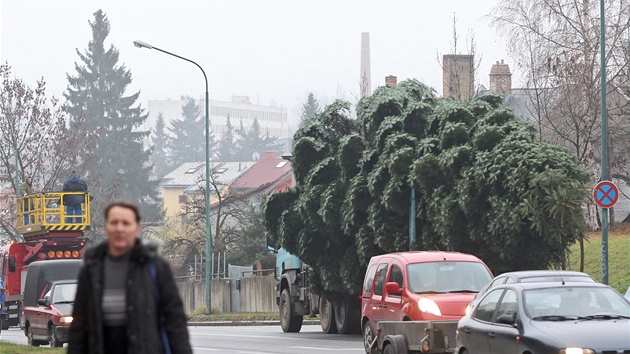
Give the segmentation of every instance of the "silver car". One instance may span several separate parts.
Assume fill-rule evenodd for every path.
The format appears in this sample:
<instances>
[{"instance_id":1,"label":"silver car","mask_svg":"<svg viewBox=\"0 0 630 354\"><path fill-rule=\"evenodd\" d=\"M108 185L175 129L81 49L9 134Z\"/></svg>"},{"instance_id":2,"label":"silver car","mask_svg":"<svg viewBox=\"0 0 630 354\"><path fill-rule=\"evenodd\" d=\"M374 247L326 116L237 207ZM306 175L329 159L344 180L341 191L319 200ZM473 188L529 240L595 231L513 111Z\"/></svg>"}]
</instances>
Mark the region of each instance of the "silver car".
<instances>
[{"instance_id":1,"label":"silver car","mask_svg":"<svg viewBox=\"0 0 630 354\"><path fill-rule=\"evenodd\" d=\"M588 274L576 271L558 270L528 270L524 271L517 271L504 273L497 276L476 294L474 300L466 307L466 314L468 314L474 306L483 296L487 292L495 287L505 284L537 282L551 282L555 281L560 282L586 282L595 283L596 281ZM626 298L630 295L626 292Z\"/></svg>"}]
</instances>

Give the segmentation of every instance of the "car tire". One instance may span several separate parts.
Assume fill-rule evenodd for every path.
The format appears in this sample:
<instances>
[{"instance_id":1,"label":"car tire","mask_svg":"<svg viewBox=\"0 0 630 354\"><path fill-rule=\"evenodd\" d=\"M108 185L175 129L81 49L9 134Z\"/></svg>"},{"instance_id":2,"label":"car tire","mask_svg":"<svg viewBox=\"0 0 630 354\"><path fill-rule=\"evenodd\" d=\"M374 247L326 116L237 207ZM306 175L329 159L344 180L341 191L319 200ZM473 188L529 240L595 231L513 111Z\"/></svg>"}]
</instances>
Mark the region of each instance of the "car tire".
<instances>
[{"instance_id":1,"label":"car tire","mask_svg":"<svg viewBox=\"0 0 630 354\"><path fill-rule=\"evenodd\" d=\"M367 321L363 327L364 347L366 354L377 354L378 352L377 344L371 345L374 340L375 336L375 334L369 321Z\"/></svg>"},{"instance_id":2,"label":"car tire","mask_svg":"<svg viewBox=\"0 0 630 354\"><path fill-rule=\"evenodd\" d=\"M289 293L289 289L284 289L281 294L279 306L280 312L280 319L282 331L286 333L290 332L292 333L299 332L301 329L303 321L303 316L293 316L294 306Z\"/></svg>"},{"instance_id":3,"label":"car tire","mask_svg":"<svg viewBox=\"0 0 630 354\"><path fill-rule=\"evenodd\" d=\"M361 315L358 311L360 307L358 304L350 304L350 301L347 296L342 303L335 304L334 309L334 317L335 323L338 333L343 334L357 334L361 333L360 319Z\"/></svg>"},{"instance_id":4,"label":"car tire","mask_svg":"<svg viewBox=\"0 0 630 354\"><path fill-rule=\"evenodd\" d=\"M331 302L324 298L325 297L320 297L319 307L320 321L320 325L324 333L328 334L332 334L337 333L337 328L335 323L334 314L334 308Z\"/></svg>"},{"instance_id":5,"label":"car tire","mask_svg":"<svg viewBox=\"0 0 630 354\"><path fill-rule=\"evenodd\" d=\"M26 327L27 341L29 346L40 346L42 343L40 341L36 340L33 339L33 333L30 325L27 325Z\"/></svg>"},{"instance_id":6,"label":"car tire","mask_svg":"<svg viewBox=\"0 0 630 354\"><path fill-rule=\"evenodd\" d=\"M55 326L54 325L50 325L48 330L49 334L49 344L51 348L56 348L63 347L63 343L59 341L55 330Z\"/></svg>"},{"instance_id":7,"label":"car tire","mask_svg":"<svg viewBox=\"0 0 630 354\"><path fill-rule=\"evenodd\" d=\"M9 321L8 319L6 320L1 321L0 320L1 324L0 326L2 330L8 330L9 328Z\"/></svg>"},{"instance_id":8,"label":"car tire","mask_svg":"<svg viewBox=\"0 0 630 354\"><path fill-rule=\"evenodd\" d=\"M25 327L25 323L23 313L23 309L22 302L19 302L18 304L17 317L17 325L23 330Z\"/></svg>"}]
</instances>

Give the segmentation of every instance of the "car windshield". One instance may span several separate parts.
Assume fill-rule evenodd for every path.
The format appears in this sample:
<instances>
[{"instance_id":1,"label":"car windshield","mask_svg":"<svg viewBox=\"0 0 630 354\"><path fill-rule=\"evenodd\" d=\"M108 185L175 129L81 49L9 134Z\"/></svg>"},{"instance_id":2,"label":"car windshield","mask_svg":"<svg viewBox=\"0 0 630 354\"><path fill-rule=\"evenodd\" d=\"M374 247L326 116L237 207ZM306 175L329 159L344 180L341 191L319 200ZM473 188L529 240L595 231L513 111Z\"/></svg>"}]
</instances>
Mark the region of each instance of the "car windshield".
<instances>
[{"instance_id":1,"label":"car windshield","mask_svg":"<svg viewBox=\"0 0 630 354\"><path fill-rule=\"evenodd\" d=\"M589 319L626 318L630 318L630 304L618 293L614 289L602 287L578 287L562 286L542 289L532 289L523 291L523 295L525 310L528 316L534 320L580 319L580 318Z\"/></svg>"},{"instance_id":2,"label":"car windshield","mask_svg":"<svg viewBox=\"0 0 630 354\"><path fill-rule=\"evenodd\" d=\"M438 293L461 292L477 292L481 289L492 279L492 275L484 264L477 262L425 262L423 263L415 263L407 265L408 281L408 286L411 291L415 293Z\"/></svg>"},{"instance_id":3,"label":"car windshield","mask_svg":"<svg viewBox=\"0 0 630 354\"><path fill-rule=\"evenodd\" d=\"M53 297L51 304L62 303L74 303L77 287L77 283L67 283L65 284L59 284L55 285L52 291Z\"/></svg>"}]
</instances>

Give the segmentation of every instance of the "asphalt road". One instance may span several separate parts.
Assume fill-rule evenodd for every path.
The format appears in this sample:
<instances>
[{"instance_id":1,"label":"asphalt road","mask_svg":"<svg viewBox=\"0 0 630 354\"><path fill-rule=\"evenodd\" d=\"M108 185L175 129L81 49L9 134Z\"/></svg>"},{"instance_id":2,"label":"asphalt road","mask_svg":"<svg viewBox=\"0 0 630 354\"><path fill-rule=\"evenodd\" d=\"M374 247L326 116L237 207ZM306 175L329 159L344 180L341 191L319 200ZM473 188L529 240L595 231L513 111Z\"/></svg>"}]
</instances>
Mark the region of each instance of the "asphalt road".
<instances>
[{"instance_id":1,"label":"asphalt road","mask_svg":"<svg viewBox=\"0 0 630 354\"><path fill-rule=\"evenodd\" d=\"M233 327L221 326L217 327L211 326L188 327L191 337L191 343L196 354L213 353L244 354L290 354L339 353L360 354L364 352L361 335L328 335L321 332L320 325L304 325L300 333L283 333L279 326L245 326ZM0 336L1 341L27 345L27 341L23 331L13 327L8 330L3 330Z\"/></svg>"}]
</instances>

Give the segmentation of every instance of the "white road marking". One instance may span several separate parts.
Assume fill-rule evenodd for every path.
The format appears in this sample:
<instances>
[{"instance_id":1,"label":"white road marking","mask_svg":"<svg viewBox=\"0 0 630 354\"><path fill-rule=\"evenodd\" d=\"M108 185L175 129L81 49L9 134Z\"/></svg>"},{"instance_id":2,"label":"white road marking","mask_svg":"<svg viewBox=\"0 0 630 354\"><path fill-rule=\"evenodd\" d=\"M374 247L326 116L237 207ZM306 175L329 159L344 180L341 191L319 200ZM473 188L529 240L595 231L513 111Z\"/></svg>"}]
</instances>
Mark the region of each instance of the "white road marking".
<instances>
[{"instance_id":1,"label":"white road marking","mask_svg":"<svg viewBox=\"0 0 630 354\"><path fill-rule=\"evenodd\" d=\"M291 346L288 348L301 349L315 350L328 351L345 351L343 352L352 351L356 351L363 352L366 350L362 348L356 348L358 349L352 348L329 348L313 347L295 346Z\"/></svg>"}]
</instances>

